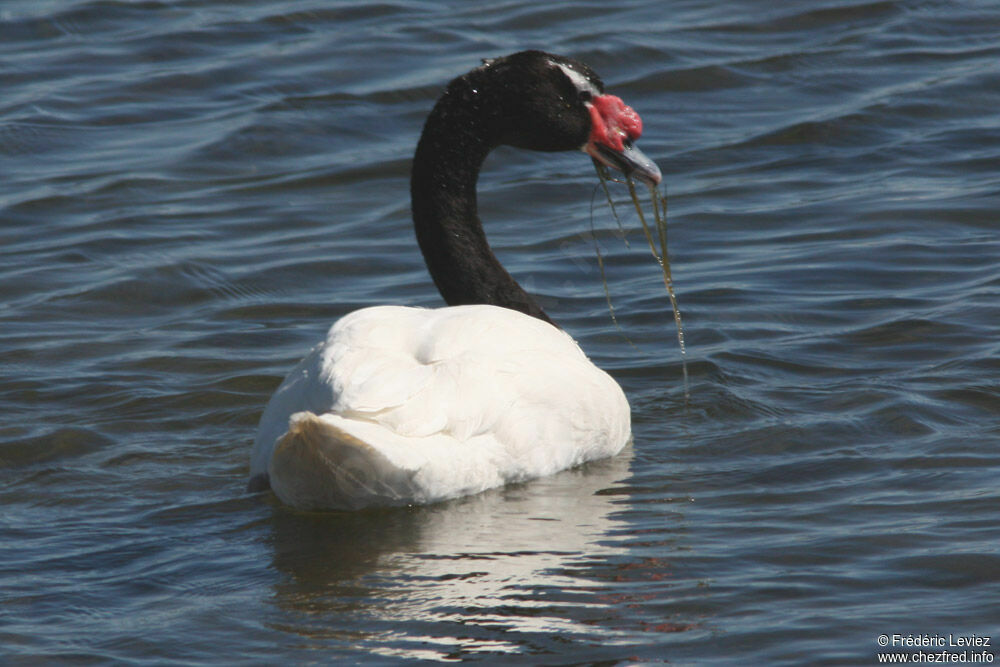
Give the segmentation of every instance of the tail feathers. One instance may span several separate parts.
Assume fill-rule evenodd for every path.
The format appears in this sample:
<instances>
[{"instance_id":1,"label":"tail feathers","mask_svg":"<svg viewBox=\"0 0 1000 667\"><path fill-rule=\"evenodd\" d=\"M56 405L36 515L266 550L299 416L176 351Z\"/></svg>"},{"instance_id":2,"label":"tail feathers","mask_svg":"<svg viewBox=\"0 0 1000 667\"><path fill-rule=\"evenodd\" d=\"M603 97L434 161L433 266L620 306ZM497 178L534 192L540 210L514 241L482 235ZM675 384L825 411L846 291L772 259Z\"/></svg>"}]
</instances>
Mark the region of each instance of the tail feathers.
<instances>
[{"instance_id":1,"label":"tail feathers","mask_svg":"<svg viewBox=\"0 0 1000 667\"><path fill-rule=\"evenodd\" d=\"M373 505L398 505L414 501L418 490L413 480L416 471L402 469L392 463L372 446L312 413L305 412L292 415L288 430L276 444L268 470L271 488L283 502L301 509L357 509Z\"/></svg>"}]
</instances>

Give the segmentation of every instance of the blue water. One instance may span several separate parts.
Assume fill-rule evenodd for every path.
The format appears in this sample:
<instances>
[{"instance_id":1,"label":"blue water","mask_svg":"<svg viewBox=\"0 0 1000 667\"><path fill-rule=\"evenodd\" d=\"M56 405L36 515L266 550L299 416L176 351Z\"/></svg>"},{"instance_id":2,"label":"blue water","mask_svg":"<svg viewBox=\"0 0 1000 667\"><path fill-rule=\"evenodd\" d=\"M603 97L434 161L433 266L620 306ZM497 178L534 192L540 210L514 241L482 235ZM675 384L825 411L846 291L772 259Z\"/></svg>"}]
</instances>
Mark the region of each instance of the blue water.
<instances>
[{"instance_id":1,"label":"blue water","mask_svg":"<svg viewBox=\"0 0 1000 667\"><path fill-rule=\"evenodd\" d=\"M3 0L0 17L0 663L105 663L203 664L381 662L422 659L555 664L876 664L879 634L1000 635L1000 8L989 2L802 0L783 2L432 2ZM644 117L643 148L665 172L673 276L685 322L689 399L665 289L633 215L623 215L623 241L586 157L500 149L487 161L480 187L481 213L498 256L596 362L621 382L633 408L634 444L619 457L538 481L427 507L344 514L305 514L244 491L256 420L283 376L340 314L371 304L441 305L414 243L407 202L409 161L425 115L446 82L488 58L532 46L582 59ZM607 311L590 224L603 255L620 332Z\"/></svg>"}]
</instances>

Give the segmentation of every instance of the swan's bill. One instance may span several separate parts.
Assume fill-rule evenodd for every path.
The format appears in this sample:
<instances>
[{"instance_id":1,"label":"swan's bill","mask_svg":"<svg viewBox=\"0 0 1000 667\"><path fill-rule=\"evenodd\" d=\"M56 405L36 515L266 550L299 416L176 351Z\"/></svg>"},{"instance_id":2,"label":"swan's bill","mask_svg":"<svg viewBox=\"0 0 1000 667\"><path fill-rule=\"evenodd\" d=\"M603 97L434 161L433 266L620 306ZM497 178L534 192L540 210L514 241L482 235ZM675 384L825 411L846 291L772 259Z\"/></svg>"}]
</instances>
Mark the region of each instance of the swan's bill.
<instances>
[{"instance_id":1,"label":"swan's bill","mask_svg":"<svg viewBox=\"0 0 1000 667\"><path fill-rule=\"evenodd\" d=\"M659 168L654 161L647 156L633 144L629 143L623 145L623 149L619 151L598 143L591 141L582 149L593 158L602 164L622 172L627 177L634 178L651 187L657 186L663 179Z\"/></svg>"},{"instance_id":2,"label":"swan's bill","mask_svg":"<svg viewBox=\"0 0 1000 667\"><path fill-rule=\"evenodd\" d=\"M634 143L642 134L642 121L637 112L615 95L598 95L585 103L591 119L591 132L583 150L601 163L620 171L628 177L637 179L652 187L658 185L662 179L661 173L657 165L637 148Z\"/></svg>"}]
</instances>

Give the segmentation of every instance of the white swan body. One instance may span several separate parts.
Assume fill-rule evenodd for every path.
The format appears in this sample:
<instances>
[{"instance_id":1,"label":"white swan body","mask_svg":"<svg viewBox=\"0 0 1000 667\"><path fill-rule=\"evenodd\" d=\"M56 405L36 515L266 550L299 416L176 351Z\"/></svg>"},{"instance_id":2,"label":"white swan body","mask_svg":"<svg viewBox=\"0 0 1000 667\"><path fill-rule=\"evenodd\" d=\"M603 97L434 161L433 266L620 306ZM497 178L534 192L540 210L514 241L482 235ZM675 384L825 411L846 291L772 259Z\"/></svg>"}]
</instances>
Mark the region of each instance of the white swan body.
<instances>
[{"instance_id":1,"label":"white swan body","mask_svg":"<svg viewBox=\"0 0 1000 667\"><path fill-rule=\"evenodd\" d=\"M547 475L583 462L617 454L630 439L630 409L619 384L589 361L570 335L547 323L514 310L488 305L467 305L434 309L382 306L360 309L337 321L324 340L291 372L269 402L261 420L251 460L251 477L266 473L271 487L283 502L301 508L343 508L429 502L474 493L503 484Z\"/></svg>"},{"instance_id":2,"label":"white swan body","mask_svg":"<svg viewBox=\"0 0 1000 667\"><path fill-rule=\"evenodd\" d=\"M630 410L623 392L610 376L596 367L502 266L488 244L478 213L475 187L484 159L495 146L504 145L543 151L584 151L595 160L654 186L661 181L660 170L635 145L643 126L637 113L616 96L606 94L597 73L578 61L537 51L526 51L491 60L449 83L428 116L412 162L410 192L416 240L435 284L449 307L436 310L390 306L363 309L342 318L279 387L262 416L251 459L251 491L271 488L283 502L301 508L351 508L431 502L553 473L583 462L617 454L630 438Z\"/></svg>"}]
</instances>

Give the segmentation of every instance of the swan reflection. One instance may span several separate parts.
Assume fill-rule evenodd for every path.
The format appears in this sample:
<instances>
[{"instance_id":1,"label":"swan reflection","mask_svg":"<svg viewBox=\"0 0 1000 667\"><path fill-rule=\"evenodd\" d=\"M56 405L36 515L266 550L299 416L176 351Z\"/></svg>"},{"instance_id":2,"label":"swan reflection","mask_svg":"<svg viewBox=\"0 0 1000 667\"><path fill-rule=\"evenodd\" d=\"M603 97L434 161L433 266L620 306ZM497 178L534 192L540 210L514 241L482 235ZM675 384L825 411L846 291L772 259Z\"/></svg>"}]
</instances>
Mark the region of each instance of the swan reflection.
<instances>
[{"instance_id":1,"label":"swan reflection","mask_svg":"<svg viewBox=\"0 0 1000 667\"><path fill-rule=\"evenodd\" d=\"M275 588L277 605L300 616L302 622L287 630L318 639L363 640L367 647L382 646L388 654L442 659L456 650L518 650L536 634L593 633L587 609L604 606L597 598L603 581L586 575L588 568L627 550L617 539L625 525L615 517L622 497L613 491L629 474L632 451L629 446L621 455L545 478L431 506L344 513L303 513L276 506L274 513L274 565L289 578Z\"/></svg>"}]
</instances>

